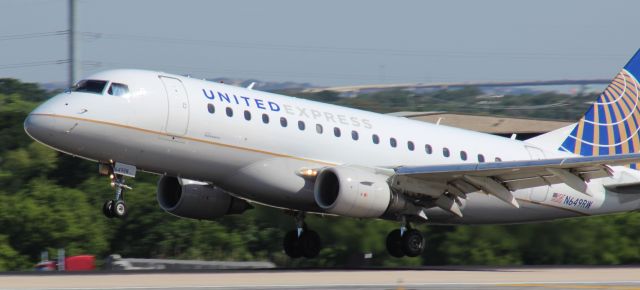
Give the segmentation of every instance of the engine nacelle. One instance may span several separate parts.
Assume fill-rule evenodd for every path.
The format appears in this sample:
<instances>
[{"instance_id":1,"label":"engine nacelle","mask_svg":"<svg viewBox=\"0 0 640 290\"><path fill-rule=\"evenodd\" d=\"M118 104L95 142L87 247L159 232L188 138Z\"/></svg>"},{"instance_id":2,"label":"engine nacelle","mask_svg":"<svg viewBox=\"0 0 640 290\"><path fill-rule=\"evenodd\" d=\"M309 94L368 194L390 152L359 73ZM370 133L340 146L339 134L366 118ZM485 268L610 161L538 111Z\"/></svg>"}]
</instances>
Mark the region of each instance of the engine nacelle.
<instances>
[{"instance_id":1,"label":"engine nacelle","mask_svg":"<svg viewBox=\"0 0 640 290\"><path fill-rule=\"evenodd\" d=\"M391 190L387 182L387 176L382 175L355 167L343 166L324 168L317 176L314 189L314 197L317 205L329 213L352 217L369 218L382 216L389 206L391 199Z\"/></svg>"},{"instance_id":2,"label":"engine nacelle","mask_svg":"<svg viewBox=\"0 0 640 290\"><path fill-rule=\"evenodd\" d=\"M168 176L162 176L158 182L157 197L158 203L162 209L174 215L180 217L203 220L212 220L226 215L243 213L245 210L253 208L250 204L243 200L232 196L220 188L205 183Z\"/></svg>"}]
</instances>

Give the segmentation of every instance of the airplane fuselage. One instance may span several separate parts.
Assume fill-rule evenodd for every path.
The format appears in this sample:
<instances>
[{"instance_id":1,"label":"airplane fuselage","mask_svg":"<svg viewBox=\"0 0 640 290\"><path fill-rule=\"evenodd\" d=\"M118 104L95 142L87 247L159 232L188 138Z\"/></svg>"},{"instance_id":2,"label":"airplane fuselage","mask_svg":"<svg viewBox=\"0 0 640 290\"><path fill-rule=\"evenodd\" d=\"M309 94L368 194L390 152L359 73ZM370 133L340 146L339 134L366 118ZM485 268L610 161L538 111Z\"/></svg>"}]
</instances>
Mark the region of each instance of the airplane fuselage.
<instances>
[{"instance_id":1,"label":"airplane fuselage","mask_svg":"<svg viewBox=\"0 0 640 290\"><path fill-rule=\"evenodd\" d=\"M451 164L542 159L575 155L503 137L322 103L164 73L135 70L113 70L94 75L89 78L128 84L129 92L125 96L80 92L63 93L51 99L30 114L24 126L32 137L60 151L99 162L114 160L133 165L142 170L212 183L240 197L270 206L310 212L323 212L314 199L313 183L298 174L303 169L316 169L329 166L350 164L379 168L431 164ZM427 209L428 222L438 224L519 223L633 210L640 208L640 200L628 198L602 189L589 196L562 184L518 190L513 193L523 207L516 209L481 191L469 194L463 205L464 217L459 217L436 207ZM640 180L636 171L623 167L615 167L613 177L602 179L603 184L625 181L634 182Z\"/></svg>"}]
</instances>

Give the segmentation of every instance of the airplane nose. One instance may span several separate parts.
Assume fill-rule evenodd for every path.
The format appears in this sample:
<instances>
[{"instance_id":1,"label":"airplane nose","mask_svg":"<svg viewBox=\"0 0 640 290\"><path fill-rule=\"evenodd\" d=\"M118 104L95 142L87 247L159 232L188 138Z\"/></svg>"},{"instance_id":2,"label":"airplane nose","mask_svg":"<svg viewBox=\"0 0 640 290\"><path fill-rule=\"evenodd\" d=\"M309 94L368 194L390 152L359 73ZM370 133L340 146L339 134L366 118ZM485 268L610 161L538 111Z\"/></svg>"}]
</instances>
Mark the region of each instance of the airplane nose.
<instances>
[{"instance_id":1,"label":"airplane nose","mask_svg":"<svg viewBox=\"0 0 640 290\"><path fill-rule=\"evenodd\" d=\"M27 116L24 122L24 129L27 134L33 139L39 142L43 143L47 143L48 136L54 135L52 129L54 129L56 125L56 119L45 115L31 114Z\"/></svg>"},{"instance_id":2,"label":"airplane nose","mask_svg":"<svg viewBox=\"0 0 640 290\"><path fill-rule=\"evenodd\" d=\"M58 114L64 106L67 101L68 94L64 93L53 97L45 102L41 104L30 113L25 120L23 126L26 133L33 139L41 143L49 145L55 139L53 136L61 132L59 121L54 116Z\"/></svg>"}]
</instances>

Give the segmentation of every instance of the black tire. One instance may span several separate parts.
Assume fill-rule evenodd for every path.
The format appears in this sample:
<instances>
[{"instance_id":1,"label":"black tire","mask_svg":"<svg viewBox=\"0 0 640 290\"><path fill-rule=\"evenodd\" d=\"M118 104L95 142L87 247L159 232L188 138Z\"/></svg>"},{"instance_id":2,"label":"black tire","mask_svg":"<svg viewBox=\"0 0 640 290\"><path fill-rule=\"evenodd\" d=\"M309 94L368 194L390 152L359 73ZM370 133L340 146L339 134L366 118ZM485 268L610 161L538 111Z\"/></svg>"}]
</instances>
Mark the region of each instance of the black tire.
<instances>
[{"instance_id":1,"label":"black tire","mask_svg":"<svg viewBox=\"0 0 640 290\"><path fill-rule=\"evenodd\" d=\"M424 237L422 235L418 230L412 229L408 229L402 237L402 252L409 257L417 257L423 252L425 245Z\"/></svg>"},{"instance_id":2,"label":"black tire","mask_svg":"<svg viewBox=\"0 0 640 290\"><path fill-rule=\"evenodd\" d=\"M298 258L302 256L302 253L300 243L300 239L299 239L297 234L297 230L291 230L293 231L288 231L285 235L283 241L283 247L285 252L289 257L294 258Z\"/></svg>"},{"instance_id":3,"label":"black tire","mask_svg":"<svg viewBox=\"0 0 640 290\"><path fill-rule=\"evenodd\" d=\"M112 212L113 216L119 218L124 218L127 214L127 210L125 202L122 200L118 200L113 203Z\"/></svg>"},{"instance_id":4,"label":"black tire","mask_svg":"<svg viewBox=\"0 0 640 290\"><path fill-rule=\"evenodd\" d=\"M388 235L386 240L386 244L387 250L391 256L398 258L404 257L405 253L403 252L402 245L402 240L401 231L398 229L391 231Z\"/></svg>"},{"instance_id":5,"label":"black tire","mask_svg":"<svg viewBox=\"0 0 640 290\"><path fill-rule=\"evenodd\" d=\"M107 200L103 205L102 209L104 216L108 218L112 218L114 217L113 212L113 201L111 200Z\"/></svg>"},{"instance_id":6,"label":"black tire","mask_svg":"<svg viewBox=\"0 0 640 290\"><path fill-rule=\"evenodd\" d=\"M321 241L319 236L316 231L311 230L307 230L302 233L300 240L300 245L301 251L303 256L307 258L313 258L317 257L321 249Z\"/></svg>"}]
</instances>

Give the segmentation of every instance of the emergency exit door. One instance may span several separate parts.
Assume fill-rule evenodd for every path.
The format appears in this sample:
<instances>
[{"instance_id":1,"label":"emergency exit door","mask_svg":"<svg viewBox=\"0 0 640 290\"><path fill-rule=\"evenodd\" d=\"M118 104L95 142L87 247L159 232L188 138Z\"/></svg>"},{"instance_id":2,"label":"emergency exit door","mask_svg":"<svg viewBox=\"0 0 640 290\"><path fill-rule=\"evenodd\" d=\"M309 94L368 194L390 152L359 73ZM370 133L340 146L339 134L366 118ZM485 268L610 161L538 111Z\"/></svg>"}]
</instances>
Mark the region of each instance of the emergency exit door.
<instances>
[{"instance_id":1,"label":"emergency exit door","mask_svg":"<svg viewBox=\"0 0 640 290\"><path fill-rule=\"evenodd\" d=\"M168 112L165 129L168 134L176 136L181 136L185 135L188 127L189 117L189 103L187 93L185 88L180 80L171 77L159 76L165 88L168 104Z\"/></svg>"}]
</instances>

